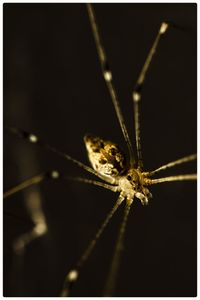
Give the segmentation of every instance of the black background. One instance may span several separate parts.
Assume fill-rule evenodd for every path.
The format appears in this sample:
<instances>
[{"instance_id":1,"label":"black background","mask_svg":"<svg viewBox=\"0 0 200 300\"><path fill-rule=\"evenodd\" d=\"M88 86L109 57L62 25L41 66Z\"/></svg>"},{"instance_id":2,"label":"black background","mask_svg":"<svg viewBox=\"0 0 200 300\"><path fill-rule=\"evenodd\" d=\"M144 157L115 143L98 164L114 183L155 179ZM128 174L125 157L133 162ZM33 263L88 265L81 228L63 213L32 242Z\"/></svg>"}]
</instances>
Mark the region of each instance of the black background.
<instances>
[{"instance_id":1,"label":"black background","mask_svg":"<svg viewBox=\"0 0 200 300\"><path fill-rule=\"evenodd\" d=\"M34 133L50 144L87 164L87 158L82 137L88 132L117 142L125 150L126 148L106 86L101 75L94 42L85 6L84 4L4 4L4 123ZM196 152L196 4L96 4L95 9L100 28L128 129L133 141L133 118L131 98L132 89L150 47L162 21L167 20L179 25L183 29L170 29L159 45L159 49L148 74L144 89L141 115L142 121L142 144L145 170L153 169L165 163ZM73 182L56 181L51 183L45 182L37 187L41 193L43 208L49 227L49 234L32 242L21 259L12 253L12 244L15 238L33 227L25 207L26 199L22 191L4 202L4 296L58 296L62 286L65 275L76 261L99 226L118 196L100 188ZM125 247L115 296L196 296L196 184L192 182L173 182L152 187L153 199L148 207L143 207L137 199L132 208L127 227ZM90 176L69 162L53 154L5 133L4 138L4 184L5 190L21 181L45 170L58 169L71 176ZM118 227L122 214L121 208L116 214L83 270L79 280L73 290L72 296L101 296L108 271ZM193 173L195 169L195 163L190 163L160 175L170 174Z\"/></svg>"}]
</instances>

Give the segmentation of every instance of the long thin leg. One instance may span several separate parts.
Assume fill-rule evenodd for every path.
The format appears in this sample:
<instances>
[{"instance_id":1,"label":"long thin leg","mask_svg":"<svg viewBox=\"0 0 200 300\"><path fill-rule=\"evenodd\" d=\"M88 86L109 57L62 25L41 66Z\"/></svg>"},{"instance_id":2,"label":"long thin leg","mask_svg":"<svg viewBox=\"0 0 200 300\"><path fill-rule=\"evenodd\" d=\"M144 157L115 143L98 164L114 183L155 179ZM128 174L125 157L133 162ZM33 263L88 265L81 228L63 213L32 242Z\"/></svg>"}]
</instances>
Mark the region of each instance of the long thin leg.
<instances>
[{"instance_id":1,"label":"long thin leg","mask_svg":"<svg viewBox=\"0 0 200 300\"><path fill-rule=\"evenodd\" d=\"M141 144L140 123L140 102L142 94L142 90L147 72L149 68L154 55L157 49L158 44L160 40L161 36L163 36L166 31L168 27L168 24L163 22L161 26L154 42L149 52L143 67L140 73L138 78L133 92L132 95L134 107L134 116L135 128L136 144L137 154L138 164L138 168L141 169L143 168L142 153L141 148Z\"/></svg>"},{"instance_id":2,"label":"long thin leg","mask_svg":"<svg viewBox=\"0 0 200 300\"><path fill-rule=\"evenodd\" d=\"M35 184L37 184L43 181L48 178L49 180L49 178L53 179L57 179L60 175L58 171L54 170L54 171L43 173L40 174L32 177L11 188L4 193L3 196L4 199L12 195L29 187Z\"/></svg>"},{"instance_id":3,"label":"long thin leg","mask_svg":"<svg viewBox=\"0 0 200 300\"><path fill-rule=\"evenodd\" d=\"M118 191L118 187L103 183L104 182L96 181L80 177L67 177L69 176L63 178L75 181L78 181L84 183L93 185L102 187L106 189L111 190L111 191L116 192Z\"/></svg>"},{"instance_id":4,"label":"long thin leg","mask_svg":"<svg viewBox=\"0 0 200 300\"><path fill-rule=\"evenodd\" d=\"M120 195L117 201L109 213L97 232L95 236L91 241L86 249L76 264L74 268L70 270L66 276L61 294L62 297L68 297L70 293L73 285L78 278L80 271L80 270L88 259L94 249L94 247L104 231L104 230L112 217L117 209L120 205L124 199L121 195Z\"/></svg>"},{"instance_id":5,"label":"long thin leg","mask_svg":"<svg viewBox=\"0 0 200 300\"><path fill-rule=\"evenodd\" d=\"M195 160L197 158L197 154L194 154L187 156L172 162L166 164L152 171L148 172L147 172L149 176L151 176L163 170L166 170L167 169L175 166L178 165L191 161Z\"/></svg>"},{"instance_id":6,"label":"long thin leg","mask_svg":"<svg viewBox=\"0 0 200 300\"><path fill-rule=\"evenodd\" d=\"M114 253L110 269L107 279L105 289L104 296L111 297L113 296L113 293L115 289L117 279L117 275L119 270L121 258L121 255L123 250L124 238L127 221L131 205L133 201L134 200L129 200L127 199L126 205L125 207L124 214L119 230L117 241L115 246Z\"/></svg>"},{"instance_id":7,"label":"long thin leg","mask_svg":"<svg viewBox=\"0 0 200 300\"><path fill-rule=\"evenodd\" d=\"M31 191L26 198L27 198L26 204L29 211L30 216L32 220L35 225L31 231L23 234L16 239L13 245L13 248L16 254L22 254L25 248L30 242L36 238L41 236L47 232L47 227L44 215L42 212L38 198L37 191ZM79 177L74 177L76 178L71 177L63 176L59 172L54 170L54 171L43 173L26 180L18 185L10 189L4 193L3 197L4 199L10 196L31 186L42 182L47 179L56 179L60 178L69 180L73 180L105 188L114 192L117 192L117 187L103 183L103 182L96 181Z\"/></svg>"},{"instance_id":8,"label":"long thin leg","mask_svg":"<svg viewBox=\"0 0 200 300\"><path fill-rule=\"evenodd\" d=\"M67 154L62 152L58 150L52 146L43 142L35 135L19 129L17 128L9 127L5 127L5 129L12 133L29 142L32 143L36 144L44 148L45 149L55 153L60 156L72 162L81 168L90 173L110 183L114 183L114 178L113 180L106 177L105 178L102 176L97 172L95 170L79 161L73 158Z\"/></svg>"},{"instance_id":9,"label":"long thin leg","mask_svg":"<svg viewBox=\"0 0 200 300\"><path fill-rule=\"evenodd\" d=\"M103 76L107 85L116 113L123 135L128 147L130 158L130 162L133 167L134 161L134 155L132 146L128 133L122 113L120 107L117 94L115 88L113 84L112 73L110 69L104 47L103 46L99 32L99 31L94 10L91 4L87 2L87 8L90 21L94 37L98 55L101 66Z\"/></svg>"},{"instance_id":10,"label":"long thin leg","mask_svg":"<svg viewBox=\"0 0 200 300\"><path fill-rule=\"evenodd\" d=\"M4 199L24 189L34 184L40 183L40 182L44 180L45 176L44 174L40 174L38 175L26 180L12 188L11 188L4 193L3 196Z\"/></svg>"},{"instance_id":11,"label":"long thin leg","mask_svg":"<svg viewBox=\"0 0 200 300\"><path fill-rule=\"evenodd\" d=\"M118 187L107 184L103 182L92 180L80 177L76 177L64 176L62 174L55 170L51 171L49 171L45 173L40 174L32 177L13 187L6 191L3 195L3 197L4 199L8 197L33 185L40 183L45 180L52 179L59 179L57 178L63 179L77 181L85 183L92 185L99 186L109 190L113 192L117 192L118 191Z\"/></svg>"},{"instance_id":12,"label":"long thin leg","mask_svg":"<svg viewBox=\"0 0 200 300\"><path fill-rule=\"evenodd\" d=\"M162 178L154 179L150 179L150 184L155 184L167 182L174 181L178 181L193 180L197 180L197 174L186 174L182 175L179 175L166 177Z\"/></svg>"}]
</instances>

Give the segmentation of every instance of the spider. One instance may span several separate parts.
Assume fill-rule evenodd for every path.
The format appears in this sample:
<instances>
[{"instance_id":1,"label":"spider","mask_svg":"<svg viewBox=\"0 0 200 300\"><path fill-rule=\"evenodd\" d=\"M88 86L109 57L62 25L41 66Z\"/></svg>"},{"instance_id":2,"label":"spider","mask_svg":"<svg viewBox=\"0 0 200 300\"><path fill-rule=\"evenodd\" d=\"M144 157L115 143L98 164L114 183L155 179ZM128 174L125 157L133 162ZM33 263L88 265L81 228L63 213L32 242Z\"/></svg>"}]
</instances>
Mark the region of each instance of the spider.
<instances>
[{"instance_id":1,"label":"spider","mask_svg":"<svg viewBox=\"0 0 200 300\"><path fill-rule=\"evenodd\" d=\"M142 160L141 158L141 163L138 165L135 164L135 161L132 157L132 163L131 161L125 162L125 156L128 157L127 153L124 155L115 143L111 142L110 141L110 140L115 140L115 138L116 132L112 133L113 137L112 139L109 136L109 142L108 140L91 136L92 135L88 135L85 137L85 141L88 151L90 160L95 171L91 171L106 180L106 184L114 184L114 188L118 187L117 188L116 192L119 192L121 196L120 198L120 202L122 201L121 197L128 199L128 201L126 200L123 202L127 201L127 207L129 208L134 196L139 199L143 203L141 204L146 204L151 196L150 192L148 191L149 189L150 181L147 180L151 180L146 172L144 174L142 167ZM105 104L103 104L103 109L101 112L97 111L96 112L93 116L89 114L94 123L98 114L102 115L101 116L101 120L104 120L105 109ZM71 271L67 272L66 280L67 280L69 284L69 279L75 279L79 270L76 274L76 268L75 271L72 267ZM37 136L35 140L34 141L35 135L28 135L23 131L18 131L14 130L17 134L22 135L28 139L32 139L32 142L37 142ZM111 76L110 69L107 68L107 64L105 64L104 75L108 83L110 81ZM162 46L162 42L166 39L170 40L170 34L175 35L175 33L172 32L177 30L175 29L170 29L169 27L170 33L165 34L166 35L161 43ZM150 288L150 283L147 288L147 292L142 290L142 295L148 294L149 296L148 290L155 295L155 288L154 290ZM131 296L133 294L137 295L138 291L136 287L135 288L135 292L133 291L128 292ZM80 122L75 122L71 124L74 126L73 139L75 134L76 128L76 124ZM171 156L172 158L172 152L173 154L174 147L171 148L173 149L167 149ZM157 163L156 165L155 160L158 158L154 158L153 157L154 161L150 166L160 165ZM105 122L101 122L105 126L104 131L105 129L110 124ZM142 102L146 105L144 102L143 97L145 100L145 94L142 94ZM120 14L120 8L116 9L119 17ZM103 196L99 203L100 206L103 205L102 202ZM181 34L183 35L183 33L177 32L176 32L176 36L177 36ZM153 62L152 63L152 68L154 63L156 63L157 57L155 57L155 61ZM109 285L112 287L112 285L110 282L111 279L108 278ZM69 146L70 137L67 137L68 145ZM110 11L108 12L112 11L113 7L114 6L110 5ZM166 295L170 294L170 291L165 291ZM136 98L137 98L138 94L138 88L134 91L137 92ZM195 156L190 156L190 160L194 159ZM79 119L79 114L77 110L77 117L75 118ZM137 204L134 200L134 204L136 205L136 210L140 208L137 208ZM145 81L145 87L147 83L149 79L149 78ZM99 136L103 135L99 129ZM139 274L139 278L141 279L143 274ZM81 277L81 273L84 272L84 268L82 272L82 269L80 273L80 279ZM38 16L37 14L37 16L41 23L40 15ZM129 147L129 154L131 154L130 145ZM63 231L63 235L62 239L64 239L64 237L65 233ZM148 248L146 251L142 251L143 254L147 251L148 254ZM173 284L171 284L171 290L173 290ZM156 28L157 32L159 28L159 26L158 25ZM167 46L169 49L169 46L166 42L165 47ZM120 238L119 241L118 245L122 244L121 243ZM135 7L141 9L139 8L143 6L135 6ZM159 137L159 135L157 135L156 140L157 141ZM133 262L138 258L134 257L136 258L133 258ZM166 133L169 129L169 123L167 129ZM181 156L177 154L177 159ZM119 270L114 272L115 274L119 272ZM115 76L114 72L113 70L113 75L115 79ZM105 20L106 28L108 27ZM156 126L156 129L159 130L158 126ZM141 69L142 59L141 61L140 67ZM92 148L96 145L96 149ZM56 194L57 198L58 196L58 191ZM124 211L128 212L128 208ZM135 217L137 218L136 216L137 210L135 213ZM143 230L139 233L143 232L144 233L144 227ZM164 20L160 17L162 22ZM168 24L164 22L165 26ZM163 66L161 69L163 73ZM48 163L48 170L49 168L49 161ZM140 218L142 215L142 213L140 213ZM117 251L116 254L120 252L121 251ZM111 272L113 272L113 270L111 267ZM131 184L131 188L127 187L128 186L130 186ZM146 258L145 257L145 263L148 263L146 262ZM170 48L172 48L172 45L170 45ZM165 54L166 56L167 54L167 50ZM73 76L76 78L76 74ZM32 133L35 130L31 130ZM194 179L194 176L190 179ZM142 238L138 238L139 241L140 240ZM158 267L157 270L161 270ZM153 277L157 279L157 276ZM163 57L162 60L160 57L160 61L162 61ZM156 93L154 96L157 97ZM109 117L109 122L110 122L111 117L110 119ZM174 141L177 137L175 136ZM70 9L73 11L72 7ZM139 145L139 141L138 143L137 147ZM98 224L100 222L100 218L99 220ZM87 277L86 275L82 277ZM66 292L64 288L64 293ZM167 31L169 30L166 27ZM153 39L153 35L152 36L152 41ZM133 81L132 78L131 76L131 80ZM103 101L101 100L100 104ZM150 109L151 113L153 112ZM186 148L186 145L183 146ZM73 220L76 222L76 219ZM147 46L148 50L149 46ZM146 53L148 52L146 49ZM124 55L123 58L125 60ZM138 65L138 69L139 71L139 67ZM157 88L155 91L157 92ZM173 97L173 93L171 96ZM130 103L131 105L131 101L130 99ZM87 102L83 104L85 105ZM130 108L131 110L131 106L130 104ZM44 160L44 156L42 159ZM177 183L177 185L179 184L181 183ZM168 273L169 275L169 271L168 269ZM159 55L161 56L160 52ZM60 92L59 90L58 95ZM97 155L94 157L92 156ZM131 249L134 249L134 245L133 248ZM123 276L123 272L122 275L120 276ZM154 34L155 35L156 30ZM89 109L88 106L87 109ZM125 141L128 142L128 140ZM81 181L81 179L78 180ZM123 7L125 6L120 6ZM98 12L98 7L97 10ZM100 12L100 7L99 10ZM108 15L109 17L109 12ZM143 60L144 62L144 57ZM44 115L44 110L43 113ZM167 158L166 161L167 163ZM162 203L163 205L163 200ZM131 237L132 239L132 234ZM120 248L122 247L117 247ZM137 249L136 252L137 254ZM113 277L112 275L111 278ZM78 285L78 280L77 283ZM164 288L164 283L163 286ZM68 290L68 285L67 288ZM92 292L92 287L91 290ZM158 291L159 293L159 288ZM87 292L88 294L88 289Z\"/></svg>"}]
</instances>

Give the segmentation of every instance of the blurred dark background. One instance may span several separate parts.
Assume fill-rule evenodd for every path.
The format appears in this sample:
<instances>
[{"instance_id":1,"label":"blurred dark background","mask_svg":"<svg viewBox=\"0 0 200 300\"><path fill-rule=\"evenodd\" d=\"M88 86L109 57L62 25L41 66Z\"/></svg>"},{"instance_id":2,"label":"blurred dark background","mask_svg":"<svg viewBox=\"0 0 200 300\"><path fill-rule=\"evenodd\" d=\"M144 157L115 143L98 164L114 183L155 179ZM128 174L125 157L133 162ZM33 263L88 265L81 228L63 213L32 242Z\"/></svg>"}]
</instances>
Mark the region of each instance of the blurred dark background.
<instances>
[{"instance_id":1,"label":"blurred dark background","mask_svg":"<svg viewBox=\"0 0 200 300\"><path fill-rule=\"evenodd\" d=\"M106 86L102 78L85 4L4 4L4 124L35 133L43 140L83 162L88 164L83 138L84 134L89 132L118 143L126 151L125 145ZM145 170L153 169L165 163L196 152L196 4L94 4L99 25L128 129L133 141L133 115L131 97L132 89L157 32L162 21L169 21L177 25L180 29L171 28L161 42L157 53L147 77L144 89L141 115L142 121L142 144ZM47 181L35 187L40 194L44 213L46 217L49 230L47 235L30 243L22 257L18 257L12 250L13 241L20 235L30 230L33 226L26 208L26 194L21 192L5 200L4 205L4 296L58 296L62 287L64 277L80 256L118 196L104 189L79 183L60 181L51 182ZM196 182L173 182L152 187L153 199L148 207L144 207L136 200L132 208L128 222L124 252L115 296L196 296ZM71 176L90 176L69 162L55 155L4 132L4 186L5 190L30 177L46 170L57 169ZM122 208L115 215L93 254L83 269L79 280L74 288L71 296L101 296L107 275L119 224L122 214ZM195 173L196 163L189 163L166 172L160 173L160 177L173 174Z\"/></svg>"}]
</instances>

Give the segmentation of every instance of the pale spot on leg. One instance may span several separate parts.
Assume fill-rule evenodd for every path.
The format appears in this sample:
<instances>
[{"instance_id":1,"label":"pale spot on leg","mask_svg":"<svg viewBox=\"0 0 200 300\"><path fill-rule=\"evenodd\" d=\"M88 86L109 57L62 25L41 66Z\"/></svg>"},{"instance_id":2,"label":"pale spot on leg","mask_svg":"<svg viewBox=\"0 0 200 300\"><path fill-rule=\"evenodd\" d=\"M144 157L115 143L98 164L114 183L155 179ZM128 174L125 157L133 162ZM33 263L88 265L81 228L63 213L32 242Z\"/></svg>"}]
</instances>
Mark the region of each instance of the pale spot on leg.
<instances>
[{"instance_id":1,"label":"pale spot on leg","mask_svg":"<svg viewBox=\"0 0 200 300\"><path fill-rule=\"evenodd\" d=\"M50 174L53 179L55 179L59 178L60 175L58 171L55 170L50 173L52 174Z\"/></svg>"},{"instance_id":2,"label":"pale spot on leg","mask_svg":"<svg viewBox=\"0 0 200 300\"><path fill-rule=\"evenodd\" d=\"M68 273L67 277L68 281L73 282L77 280L78 276L78 271L76 270L72 270Z\"/></svg>"},{"instance_id":3,"label":"pale spot on leg","mask_svg":"<svg viewBox=\"0 0 200 300\"><path fill-rule=\"evenodd\" d=\"M32 134L30 134L29 137L29 141L32 143L37 143L38 141L38 140L37 136L36 136Z\"/></svg>"},{"instance_id":4,"label":"pale spot on leg","mask_svg":"<svg viewBox=\"0 0 200 300\"><path fill-rule=\"evenodd\" d=\"M105 71L103 75L104 75L104 79L109 82L110 81L112 80L112 73L109 71Z\"/></svg>"},{"instance_id":5,"label":"pale spot on leg","mask_svg":"<svg viewBox=\"0 0 200 300\"><path fill-rule=\"evenodd\" d=\"M139 102L141 98L141 95L137 92L133 92L133 96L134 102Z\"/></svg>"},{"instance_id":6,"label":"pale spot on leg","mask_svg":"<svg viewBox=\"0 0 200 300\"><path fill-rule=\"evenodd\" d=\"M164 34L168 28L169 25L167 23L163 22L161 25L160 30L160 34Z\"/></svg>"}]
</instances>

